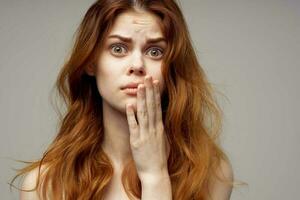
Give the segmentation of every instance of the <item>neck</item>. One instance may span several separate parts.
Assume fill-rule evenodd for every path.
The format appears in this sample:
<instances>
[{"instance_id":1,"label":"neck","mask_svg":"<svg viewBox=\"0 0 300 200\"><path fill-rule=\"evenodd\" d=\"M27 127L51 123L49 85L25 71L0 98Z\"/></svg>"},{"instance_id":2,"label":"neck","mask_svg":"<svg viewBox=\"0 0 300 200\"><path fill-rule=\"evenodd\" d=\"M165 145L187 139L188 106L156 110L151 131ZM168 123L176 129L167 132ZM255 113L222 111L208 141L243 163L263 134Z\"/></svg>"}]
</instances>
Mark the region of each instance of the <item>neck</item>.
<instances>
[{"instance_id":1,"label":"neck","mask_svg":"<svg viewBox=\"0 0 300 200\"><path fill-rule=\"evenodd\" d=\"M108 156L111 160L113 165L116 170L121 170L129 159L132 158L131 150L130 145L130 135L129 128L126 115L126 112L123 113L109 105L103 99L103 112L104 134L104 139L102 143L102 147L104 151Z\"/></svg>"}]
</instances>

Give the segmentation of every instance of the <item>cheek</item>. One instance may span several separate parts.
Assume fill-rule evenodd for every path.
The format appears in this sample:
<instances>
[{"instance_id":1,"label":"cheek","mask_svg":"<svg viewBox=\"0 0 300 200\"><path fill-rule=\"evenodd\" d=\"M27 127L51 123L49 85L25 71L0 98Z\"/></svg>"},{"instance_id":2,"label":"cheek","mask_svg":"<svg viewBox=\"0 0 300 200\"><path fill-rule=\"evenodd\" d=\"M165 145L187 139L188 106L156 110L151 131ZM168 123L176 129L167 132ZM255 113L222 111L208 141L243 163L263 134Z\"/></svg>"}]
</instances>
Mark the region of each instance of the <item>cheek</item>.
<instances>
[{"instance_id":1,"label":"cheek","mask_svg":"<svg viewBox=\"0 0 300 200\"><path fill-rule=\"evenodd\" d=\"M122 66L124 66L124 64L122 61L122 60L114 58L111 56L107 55L103 55L103 56L99 58L97 72L97 76L102 78L103 79L107 79L111 80L116 81L116 78L119 77L122 72Z\"/></svg>"},{"instance_id":2,"label":"cheek","mask_svg":"<svg viewBox=\"0 0 300 200\"><path fill-rule=\"evenodd\" d=\"M105 53L104 53L99 57L98 62L97 75L101 75L102 77L106 76L112 72L109 72L113 69L115 69L114 64L115 66L115 64L114 60L110 58L110 56Z\"/></svg>"},{"instance_id":3,"label":"cheek","mask_svg":"<svg viewBox=\"0 0 300 200\"><path fill-rule=\"evenodd\" d=\"M105 96L109 95L109 91L111 91L112 90L117 79L120 75L118 74L120 73L117 66L120 64L113 59L112 59L107 56L104 55L99 58L97 69L96 72L96 77L98 90L101 96Z\"/></svg>"}]
</instances>

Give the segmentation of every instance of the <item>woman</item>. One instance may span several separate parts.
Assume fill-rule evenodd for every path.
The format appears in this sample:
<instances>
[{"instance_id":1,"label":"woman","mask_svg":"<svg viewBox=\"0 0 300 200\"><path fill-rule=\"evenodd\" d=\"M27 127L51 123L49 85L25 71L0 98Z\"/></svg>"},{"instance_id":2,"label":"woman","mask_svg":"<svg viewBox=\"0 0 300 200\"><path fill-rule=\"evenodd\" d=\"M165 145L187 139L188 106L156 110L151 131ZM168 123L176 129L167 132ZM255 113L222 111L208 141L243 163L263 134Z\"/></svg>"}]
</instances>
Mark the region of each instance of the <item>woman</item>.
<instances>
[{"instance_id":1,"label":"woman","mask_svg":"<svg viewBox=\"0 0 300 200\"><path fill-rule=\"evenodd\" d=\"M233 183L233 172L228 158L218 144L218 138L221 128L221 111L213 96L213 91L195 55L184 18L176 2L169 0L98 0L88 10L79 28L72 53L60 72L56 85L67 106L67 111L61 123L58 134L41 159L20 170L15 178L26 173L22 186L21 199L103 199L107 200L120 199L173 199L177 200L230 199Z\"/></svg>"}]
</instances>

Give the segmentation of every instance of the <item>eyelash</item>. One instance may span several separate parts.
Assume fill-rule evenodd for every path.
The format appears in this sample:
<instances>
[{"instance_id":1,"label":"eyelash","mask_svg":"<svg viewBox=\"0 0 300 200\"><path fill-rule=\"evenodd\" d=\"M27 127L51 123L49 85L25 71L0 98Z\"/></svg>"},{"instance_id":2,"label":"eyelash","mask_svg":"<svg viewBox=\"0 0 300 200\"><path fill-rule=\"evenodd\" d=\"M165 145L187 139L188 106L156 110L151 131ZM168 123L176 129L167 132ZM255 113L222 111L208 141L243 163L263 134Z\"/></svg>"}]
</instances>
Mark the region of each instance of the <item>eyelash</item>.
<instances>
[{"instance_id":1,"label":"eyelash","mask_svg":"<svg viewBox=\"0 0 300 200\"><path fill-rule=\"evenodd\" d=\"M117 44L113 44L110 46L110 50L111 50L115 47L119 47L124 48L127 52L127 48L124 44L118 43ZM154 49L160 51L162 57L163 53L163 50L160 48L153 46L151 47L149 47L148 50ZM159 57L161 56L156 56ZM113 54L115 54L114 52Z\"/></svg>"}]
</instances>

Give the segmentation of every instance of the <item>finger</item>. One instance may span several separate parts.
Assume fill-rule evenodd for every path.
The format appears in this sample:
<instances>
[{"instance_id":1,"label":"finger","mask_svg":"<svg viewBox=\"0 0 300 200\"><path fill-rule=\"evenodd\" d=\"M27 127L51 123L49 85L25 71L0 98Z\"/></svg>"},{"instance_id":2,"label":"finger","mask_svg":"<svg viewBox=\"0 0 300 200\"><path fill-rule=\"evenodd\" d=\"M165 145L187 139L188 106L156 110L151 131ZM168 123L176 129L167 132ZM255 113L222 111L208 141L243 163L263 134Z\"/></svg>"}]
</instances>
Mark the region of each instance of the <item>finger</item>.
<instances>
[{"instance_id":1,"label":"finger","mask_svg":"<svg viewBox=\"0 0 300 200\"><path fill-rule=\"evenodd\" d=\"M156 125L162 125L162 113L161 102L160 89L159 82L160 81L156 80L153 82L154 86L154 92L156 107Z\"/></svg>"},{"instance_id":2,"label":"finger","mask_svg":"<svg viewBox=\"0 0 300 200\"><path fill-rule=\"evenodd\" d=\"M126 112L128 124L129 125L130 137L131 138L135 139L138 138L139 134L139 128L137 123L135 117L133 109L133 106L131 104L127 104L126 107Z\"/></svg>"},{"instance_id":3,"label":"finger","mask_svg":"<svg viewBox=\"0 0 300 200\"><path fill-rule=\"evenodd\" d=\"M164 135L164 140L165 150L167 157L168 158L170 154L171 147L170 146L169 140L166 133L164 131L163 137Z\"/></svg>"},{"instance_id":4,"label":"finger","mask_svg":"<svg viewBox=\"0 0 300 200\"><path fill-rule=\"evenodd\" d=\"M156 126L155 125L155 118L156 106L155 102L153 86L152 82L152 78L151 76L147 76L145 81L146 87L146 98L147 108L149 124L149 130L155 130Z\"/></svg>"},{"instance_id":5,"label":"finger","mask_svg":"<svg viewBox=\"0 0 300 200\"><path fill-rule=\"evenodd\" d=\"M140 135L142 138L143 134L144 133L145 133L148 128L148 116L146 107L145 90L145 86L144 84L140 84L138 87L137 98L137 117L140 129Z\"/></svg>"}]
</instances>

